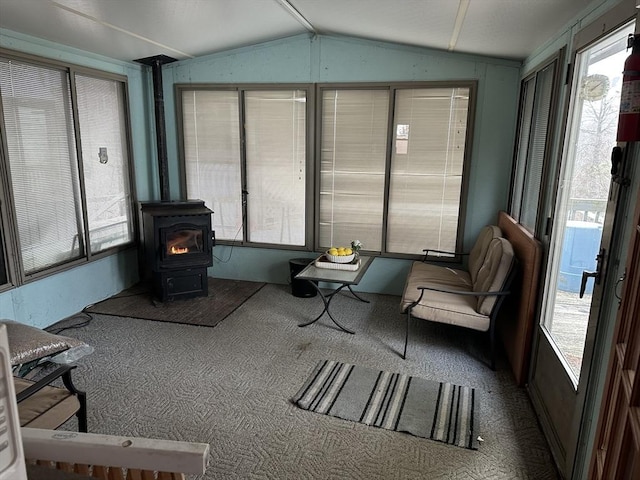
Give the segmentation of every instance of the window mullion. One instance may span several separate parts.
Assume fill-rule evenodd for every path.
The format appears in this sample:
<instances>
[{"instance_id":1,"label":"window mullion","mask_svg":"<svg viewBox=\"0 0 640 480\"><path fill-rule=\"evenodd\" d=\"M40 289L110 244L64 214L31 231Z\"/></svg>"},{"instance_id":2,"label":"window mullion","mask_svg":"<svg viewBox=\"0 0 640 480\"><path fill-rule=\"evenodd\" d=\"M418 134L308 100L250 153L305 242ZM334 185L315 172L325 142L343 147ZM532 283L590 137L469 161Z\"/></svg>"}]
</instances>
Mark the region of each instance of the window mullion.
<instances>
[{"instance_id":1,"label":"window mullion","mask_svg":"<svg viewBox=\"0 0 640 480\"><path fill-rule=\"evenodd\" d=\"M86 192L82 152L81 135L79 119L77 93L76 89L75 72L69 69L69 82L72 111L72 119L75 136L75 145L76 159L69 158L72 171L78 178L76 197L80 199L80 202L76 202L76 215L79 232L78 235L78 240L80 244L80 252L90 258L91 254L89 235L89 230L86 199Z\"/></svg>"},{"instance_id":2,"label":"window mullion","mask_svg":"<svg viewBox=\"0 0 640 480\"><path fill-rule=\"evenodd\" d=\"M387 253L387 234L388 228L389 206L391 179L391 172L392 158L395 130L395 105L397 88L390 86L388 115L387 142L385 168L384 194L381 236L381 253Z\"/></svg>"},{"instance_id":3,"label":"window mullion","mask_svg":"<svg viewBox=\"0 0 640 480\"><path fill-rule=\"evenodd\" d=\"M249 209L247 197L249 193L247 189L247 177L246 132L245 99L245 89L239 89L238 93L239 109L238 107L239 117L239 133L241 149L240 150L240 180L241 192L239 192L242 200L241 204L242 226L243 233L242 237L243 241L242 243L246 243L250 239L248 225L248 209Z\"/></svg>"}]
</instances>

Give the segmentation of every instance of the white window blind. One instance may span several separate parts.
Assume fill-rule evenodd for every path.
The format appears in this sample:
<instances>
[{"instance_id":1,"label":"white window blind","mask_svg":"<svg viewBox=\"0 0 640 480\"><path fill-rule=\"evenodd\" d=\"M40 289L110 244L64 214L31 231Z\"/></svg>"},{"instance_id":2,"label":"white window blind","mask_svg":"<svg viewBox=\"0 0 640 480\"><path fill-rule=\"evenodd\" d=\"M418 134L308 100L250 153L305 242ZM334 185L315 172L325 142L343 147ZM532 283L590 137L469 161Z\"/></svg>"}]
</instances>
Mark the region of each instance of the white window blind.
<instances>
[{"instance_id":1,"label":"white window blind","mask_svg":"<svg viewBox=\"0 0 640 480\"><path fill-rule=\"evenodd\" d=\"M182 94L183 132L186 184L188 197L204 200L205 204L214 211L213 220L213 228L218 239L227 240L243 239L242 228L242 214L239 101L237 91L213 90L184 90Z\"/></svg>"},{"instance_id":2,"label":"white window blind","mask_svg":"<svg viewBox=\"0 0 640 480\"><path fill-rule=\"evenodd\" d=\"M430 88L426 89L402 89L396 91L394 119L394 142L392 150L387 237L387 252L419 254L426 248L455 251L459 219L469 100L469 88Z\"/></svg>"},{"instance_id":3,"label":"white window blind","mask_svg":"<svg viewBox=\"0 0 640 480\"><path fill-rule=\"evenodd\" d=\"M97 252L132 241L134 237L133 223L131 207L132 203L130 188L129 169L124 108L124 85L118 81L95 78L82 75L75 75L81 141L90 244L92 253Z\"/></svg>"},{"instance_id":4,"label":"white window blind","mask_svg":"<svg viewBox=\"0 0 640 480\"><path fill-rule=\"evenodd\" d=\"M6 248L4 242L3 233L4 232L0 231L0 286L7 284L9 280L7 270L5 258L6 252ZM2 224L2 218L0 218L0 227Z\"/></svg>"},{"instance_id":5,"label":"white window blind","mask_svg":"<svg viewBox=\"0 0 640 480\"><path fill-rule=\"evenodd\" d=\"M357 90L344 89L333 90L322 90L322 126L320 169L319 242L321 247L348 245L352 240L359 239L367 250L381 251L382 242L387 134L389 111L389 89Z\"/></svg>"},{"instance_id":6,"label":"white window blind","mask_svg":"<svg viewBox=\"0 0 640 480\"><path fill-rule=\"evenodd\" d=\"M49 267L84 255L83 226L72 112L67 72L7 59L0 59L0 88L3 102L4 122L13 196L23 268L27 274L39 271Z\"/></svg>"},{"instance_id":7,"label":"white window blind","mask_svg":"<svg viewBox=\"0 0 640 480\"><path fill-rule=\"evenodd\" d=\"M537 74L536 79L536 91L530 137L530 143L525 174L520 219L520 223L531 231L535 232L538 213L538 208L546 149L555 71L555 62Z\"/></svg>"},{"instance_id":8,"label":"white window blind","mask_svg":"<svg viewBox=\"0 0 640 480\"><path fill-rule=\"evenodd\" d=\"M518 136L516 143L515 173L511 204L512 215L526 228L535 234L538 218L539 204L542 186L542 178L547 152L550 116L552 107L553 93L553 85L555 81L557 59L545 66L523 82L521 93L521 106Z\"/></svg>"},{"instance_id":9,"label":"white window blind","mask_svg":"<svg viewBox=\"0 0 640 480\"><path fill-rule=\"evenodd\" d=\"M305 242L306 129L306 92L299 90L287 91L271 90L269 91L249 91L245 93L245 123L248 220L248 240L252 242L304 246Z\"/></svg>"},{"instance_id":10,"label":"white window blind","mask_svg":"<svg viewBox=\"0 0 640 480\"><path fill-rule=\"evenodd\" d=\"M535 91L535 76L534 76L522 82L521 97L521 107L516 152L516 159L521 159L521 161L516 161L513 193L512 196L511 215L518 220L520 219L520 211L522 204L522 197L526 166L526 161L530 138L532 119L533 121L533 111Z\"/></svg>"}]
</instances>

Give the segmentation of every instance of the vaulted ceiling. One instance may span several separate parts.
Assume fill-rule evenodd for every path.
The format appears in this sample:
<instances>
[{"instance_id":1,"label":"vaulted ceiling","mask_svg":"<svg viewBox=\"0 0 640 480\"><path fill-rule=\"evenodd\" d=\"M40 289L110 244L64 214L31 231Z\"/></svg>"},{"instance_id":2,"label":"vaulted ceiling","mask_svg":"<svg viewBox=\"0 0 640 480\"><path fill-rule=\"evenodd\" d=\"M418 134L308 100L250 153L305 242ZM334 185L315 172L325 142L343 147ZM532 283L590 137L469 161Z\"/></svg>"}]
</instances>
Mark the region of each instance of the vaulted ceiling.
<instances>
[{"instance_id":1,"label":"vaulted ceiling","mask_svg":"<svg viewBox=\"0 0 640 480\"><path fill-rule=\"evenodd\" d=\"M350 36L444 50L515 59L525 58L589 5L599 5L601 0L245 0L0 0L0 27L124 61L161 54L180 59L186 59L304 33Z\"/></svg>"}]
</instances>

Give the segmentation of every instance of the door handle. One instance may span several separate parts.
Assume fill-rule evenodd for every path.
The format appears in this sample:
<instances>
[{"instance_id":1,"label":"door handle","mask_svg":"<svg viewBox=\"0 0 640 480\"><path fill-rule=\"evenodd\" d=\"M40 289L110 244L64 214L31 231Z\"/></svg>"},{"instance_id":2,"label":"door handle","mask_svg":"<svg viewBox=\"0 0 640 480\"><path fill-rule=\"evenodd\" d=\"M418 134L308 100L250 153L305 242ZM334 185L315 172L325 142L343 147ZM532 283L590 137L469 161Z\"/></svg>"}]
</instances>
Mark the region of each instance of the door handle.
<instances>
[{"instance_id":1,"label":"door handle","mask_svg":"<svg viewBox=\"0 0 640 480\"><path fill-rule=\"evenodd\" d=\"M582 271L582 279L580 289L579 297L583 298L588 278L593 277L595 284L600 284L602 269L603 262L605 253L605 249L601 248L596 258L596 270L592 272L590 271Z\"/></svg>"}]
</instances>

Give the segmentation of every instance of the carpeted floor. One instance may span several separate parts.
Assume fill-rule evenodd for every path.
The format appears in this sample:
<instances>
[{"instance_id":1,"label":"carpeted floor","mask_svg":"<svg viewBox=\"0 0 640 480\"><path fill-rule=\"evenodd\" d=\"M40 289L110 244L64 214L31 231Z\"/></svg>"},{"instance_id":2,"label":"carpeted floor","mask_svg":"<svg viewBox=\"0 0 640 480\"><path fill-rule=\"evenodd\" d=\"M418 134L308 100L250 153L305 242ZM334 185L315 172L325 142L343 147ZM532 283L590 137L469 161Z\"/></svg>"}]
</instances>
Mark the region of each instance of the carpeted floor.
<instances>
[{"instance_id":1,"label":"carpeted floor","mask_svg":"<svg viewBox=\"0 0 640 480\"><path fill-rule=\"evenodd\" d=\"M333 299L332 309L339 321L356 330L355 336L344 333L325 318L303 329L296 324L311 319L321 311L321 298L294 298L287 286L267 284L214 328L158 322L94 314L89 326L63 332L92 344L96 352L80 360L74 375L77 385L88 392L89 432L131 435L211 443L211 455L205 479L233 478L248 479L558 479L549 452L524 389L516 387L506 362L500 358L495 373L485 365L485 336L442 325L420 322L413 326L407 361L399 357L404 335L404 318L398 311L399 297L363 294L371 303L367 305L342 294ZM474 387L479 397L478 432L483 440L475 451L303 410L290 401L318 362L324 358ZM76 428L72 420L64 428Z\"/></svg>"},{"instance_id":2,"label":"carpeted floor","mask_svg":"<svg viewBox=\"0 0 640 480\"><path fill-rule=\"evenodd\" d=\"M265 283L234 280L219 279L208 277L208 296L189 299L180 299L163 303L154 300L152 295L147 286L139 284L114 296L87 308L86 312L186 324L207 326L212 327L225 318L266 284Z\"/></svg>"}]
</instances>

